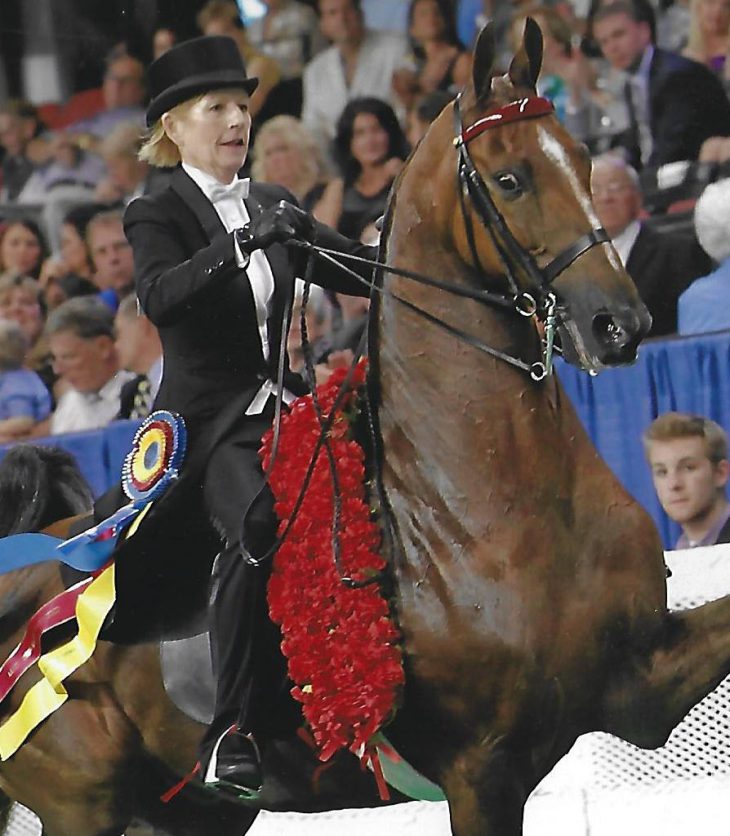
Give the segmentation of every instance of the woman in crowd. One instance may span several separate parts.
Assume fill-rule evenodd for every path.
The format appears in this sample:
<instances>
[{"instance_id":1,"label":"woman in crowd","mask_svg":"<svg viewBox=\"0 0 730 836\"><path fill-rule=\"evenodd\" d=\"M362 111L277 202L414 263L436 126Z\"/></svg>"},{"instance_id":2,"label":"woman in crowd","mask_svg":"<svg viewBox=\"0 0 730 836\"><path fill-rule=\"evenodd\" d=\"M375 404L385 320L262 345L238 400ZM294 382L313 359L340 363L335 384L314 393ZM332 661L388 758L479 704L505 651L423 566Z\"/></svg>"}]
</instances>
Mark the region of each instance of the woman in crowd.
<instances>
[{"instance_id":1,"label":"woman in crowd","mask_svg":"<svg viewBox=\"0 0 730 836\"><path fill-rule=\"evenodd\" d=\"M27 341L27 349L25 357L25 366L37 373L51 393L56 377L51 366L50 353L43 332L45 321L40 285L33 277L9 273L0 278L0 318L18 323Z\"/></svg>"},{"instance_id":2,"label":"woman in crowd","mask_svg":"<svg viewBox=\"0 0 730 836\"><path fill-rule=\"evenodd\" d=\"M384 212L389 191L408 153L407 141L393 110L388 104L377 98L364 97L351 100L345 108L339 120L334 145L335 154L342 177L333 180L327 187L318 206L318 217L347 237L372 243L378 239L374 223Z\"/></svg>"},{"instance_id":3,"label":"woman in crowd","mask_svg":"<svg viewBox=\"0 0 730 836\"><path fill-rule=\"evenodd\" d=\"M38 375L30 369L24 367L28 345L28 341L24 332L17 323L0 317L0 443L7 443L27 436L36 424L49 416L51 409L51 396Z\"/></svg>"},{"instance_id":4,"label":"woman in crowd","mask_svg":"<svg viewBox=\"0 0 730 836\"><path fill-rule=\"evenodd\" d=\"M252 153L253 160L252 175L255 180L282 186L292 193L303 208L309 211L313 210L321 197L330 178L322 153L317 142L300 120L288 115L279 115L264 123L258 131Z\"/></svg>"},{"instance_id":5,"label":"woman in crowd","mask_svg":"<svg viewBox=\"0 0 730 836\"><path fill-rule=\"evenodd\" d=\"M394 88L408 109L417 97L439 89L455 92L465 85L471 73L472 59L458 39L451 4L445 0L411 0L408 16L408 30L412 45L414 67L397 70L394 79Z\"/></svg>"},{"instance_id":6,"label":"woman in crowd","mask_svg":"<svg viewBox=\"0 0 730 836\"><path fill-rule=\"evenodd\" d=\"M60 254L48 257L43 264L39 279L43 299L48 310L52 309L73 296L93 294L99 292L92 280L94 270L86 242L86 228L92 217L101 210L97 204L83 204L70 210L63 219L60 232Z\"/></svg>"},{"instance_id":7,"label":"woman in crowd","mask_svg":"<svg viewBox=\"0 0 730 836\"><path fill-rule=\"evenodd\" d=\"M691 0L690 9L690 25L687 45L682 52L684 56L705 64L722 78L725 66L726 56L730 43L728 36L730 29L730 0Z\"/></svg>"},{"instance_id":8,"label":"woman in crowd","mask_svg":"<svg viewBox=\"0 0 730 836\"><path fill-rule=\"evenodd\" d=\"M9 221L0 234L0 273L9 273L37 278L47 252L45 241L40 229L36 222L28 218Z\"/></svg>"}]
</instances>

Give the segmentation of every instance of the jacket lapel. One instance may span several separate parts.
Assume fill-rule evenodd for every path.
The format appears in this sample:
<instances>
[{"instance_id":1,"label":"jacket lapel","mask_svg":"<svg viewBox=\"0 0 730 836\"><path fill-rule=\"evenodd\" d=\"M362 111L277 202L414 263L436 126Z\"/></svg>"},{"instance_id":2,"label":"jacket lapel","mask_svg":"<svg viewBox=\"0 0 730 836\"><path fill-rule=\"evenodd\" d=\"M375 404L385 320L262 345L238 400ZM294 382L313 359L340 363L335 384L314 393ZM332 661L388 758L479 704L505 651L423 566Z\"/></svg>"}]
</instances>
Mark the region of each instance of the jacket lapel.
<instances>
[{"instance_id":1,"label":"jacket lapel","mask_svg":"<svg viewBox=\"0 0 730 836\"><path fill-rule=\"evenodd\" d=\"M215 209L209 200L197 185L186 173L182 168L178 167L172 175L171 187L184 201L196 216L207 237L211 242L218 237L226 235L226 230Z\"/></svg>"}]
</instances>

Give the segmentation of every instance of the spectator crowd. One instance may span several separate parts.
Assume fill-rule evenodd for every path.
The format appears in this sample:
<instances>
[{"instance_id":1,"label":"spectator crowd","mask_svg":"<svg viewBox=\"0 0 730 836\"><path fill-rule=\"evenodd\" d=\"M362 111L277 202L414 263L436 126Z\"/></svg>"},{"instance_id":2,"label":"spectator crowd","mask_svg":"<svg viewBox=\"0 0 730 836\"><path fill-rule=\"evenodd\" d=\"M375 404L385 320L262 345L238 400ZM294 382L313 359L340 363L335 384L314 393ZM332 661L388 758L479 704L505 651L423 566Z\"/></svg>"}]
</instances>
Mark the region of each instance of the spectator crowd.
<instances>
[{"instance_id":1,"label":"spectator crowd","mask_svg":"<svg viewBox=\"0 0 730 836\"><path fill-rule=\"evenodd\" d=\"M230 36L237 45L249 73L261 80L252 98L252 177L286 187L306 210L349 237L374 243L391 186L411 149L471 76L472 48L478 29L489 19L495 27L499 68L505 72L529 15L541 25L545 56L537 90L553 101L558 119L593 155L592 193L596 212L653 317L652 338L730 329L730 309L722 303L730 272L730 0L471 0L263 0L265 15L245 26L233 0L201 1L197 14L198 33ZM98 87L76 91L66 103L34 103L18 98L0 100L0 442L100 427L119 417L142 418L149 410L160 381L162 358L155 329L135 304L133 258L121 224L125 207L137 196L164 188L169 173L149 166L138 154L144 135L146 61L122 41L109 51ZM360 344L367 316L367 301L312 291L306 307L306 328L318 379L350 360ZM159 57L182 37L167 20L150 35L147 57ZM292 369L304 364L298 315L295 311L289 346Z\"/></svg>"}]
</instances>

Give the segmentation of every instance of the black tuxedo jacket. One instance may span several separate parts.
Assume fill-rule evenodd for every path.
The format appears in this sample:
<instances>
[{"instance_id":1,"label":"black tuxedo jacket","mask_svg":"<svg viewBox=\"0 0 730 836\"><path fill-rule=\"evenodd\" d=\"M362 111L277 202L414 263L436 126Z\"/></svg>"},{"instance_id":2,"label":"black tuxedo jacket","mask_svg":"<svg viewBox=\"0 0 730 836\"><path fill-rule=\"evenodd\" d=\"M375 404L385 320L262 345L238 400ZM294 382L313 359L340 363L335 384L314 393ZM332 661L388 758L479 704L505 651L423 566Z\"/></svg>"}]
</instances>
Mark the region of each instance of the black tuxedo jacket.
<instances>
[{"instance_id":1,"label":"black tuxedo jacket","mask_svg":"<svg viewBox=\"0 0 730 836\"><path fill-rule=\"evenodd\" d=\"M203 611L207 603L211 561L221 544L207 517L200 493L203 481L216 476L205 471L209 454L218 444L258 441L271 415L270 404L266 415L245 417L245 409L265 378L276 379L282 329L294 291L295 276L304 276L303 251L276 244L265 250L275 280L268 326L271 359L265 362L257 324L253 294L245 271L237 267L232 236L227 234L212 204L182 169L176 169L167 190L132 201L125 214L125 231L134 249L136 290L143 310L159 330L163 348L163 378L154 406L181 413L188 429L188 449L180 477L152 507L131 539L121 541L115 549L117 605L103 632L105 638L120 642L150 640L161 635L191 634L190 614ZM312 279L328 289L358 295L369 295L367 287L328 262L317 260ZM323 225L316 224L317 242L327 248L374 260L378 250L347 239ZM246 206L251 217L282 199L295 199L280 187L252 183ZM95 520L104 519L126 501L118 485L95 504ZM295 394L305 390L302 379L287 369L284 384ZM352 268L369 280L372 268L367 263ZM234 486L220 484L220 491L232 490Z\"/></svg>"},{"instance_id":2,"label":"black tuxedo jacket","mask_svg":"<svg viewBox=\"0 0 730 836\"><path fill-rule=\"evenodd\" d=\"M276 243L265 250L274 278L274 294L267 326L270 350L269 362L264 359L252 290L245 271L237 267L232 236L227 233L211 203L181 167L174 172L169 188L158 194L140 198L129 204L124 217L125 231L134 251L136 290L142 309L159 330L165 360L162 380L154 407L176 411L184 417L194 436L235 397L247 391L252 398L265 378L276 379L284 318L294 292L295 277L304 275L306 260L302 251ZM368 288L330 263L318 259L312 279L325 288L353 295L368 296ZM378 250L350 240L321 224L316 224L317 242L326 248L374 259ZM286 190L276 186L252 183L246 207L251 218L281 199L297 202ZM285 385L297 395L304 392L302 379L290 372L285 359ZM353 269L369 280L371 267L360 266Z\"/></svg>"},{"instance_id":3,"label":"black tuxedo jacket","mask_svg":"<svg viewBox=\"0 0 730 836\"><path fill-rule=\"evenodd\" d=\"M684 160L697 160L702 142L710 136L730 136L730 103L720 81L707 67L673 52L655 48L649 71L649 127L653 142L652 153L646 165L650 167L657 167L669 162ZM612 145L624 147L631 163L638 169L642 168L635 132L630 128L614 137Z\"/></svg>"},{"instance_id":4,"label":"black tuxedo jacket","mask_svg":"<svg viewBox=\"0 0 730 836\"><path fill-rule=\"evenodd\" d=\"M641 298L648 308L653 320L649 336L655 337L677 333L677 303L679 295L697 278L708 273L711 268L711 261L692 236L663 234L642 223L639 234L629 254L626 269L634 282Z\"/></svg>"},{"instance_id":5,"label":"black tuxedo jacket","mask_svg":"<svg viewBox=\"0 0 730 836\"><path fill-rule=\"evenodd\" d=\"M706 66L674 53L655 48L650 68L649 79L650 128L653 141L653 151L647 165L658 166L671 161L697 159L703 141L713 135L730 135L730 104L720 81Z\"/></svg>"}]
</instances>

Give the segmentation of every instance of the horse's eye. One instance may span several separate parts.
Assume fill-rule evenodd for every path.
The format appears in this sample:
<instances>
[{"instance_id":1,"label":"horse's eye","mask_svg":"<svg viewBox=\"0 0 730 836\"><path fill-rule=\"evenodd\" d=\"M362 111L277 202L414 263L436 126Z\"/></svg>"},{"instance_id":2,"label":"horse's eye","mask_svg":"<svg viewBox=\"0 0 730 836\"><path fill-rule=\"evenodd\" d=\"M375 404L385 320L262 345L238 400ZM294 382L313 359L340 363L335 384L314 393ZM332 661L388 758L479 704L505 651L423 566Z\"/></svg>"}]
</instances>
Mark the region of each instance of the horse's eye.
<instances>
[{"instance_id":1,"label":"horse's eye","mask_svg":"<svg viewBox=\"0 0 730 836\"><path fill-rule=\"evenodd\" d=\"M506 196L514 198L520 196L523 192L523 186L518 176L509 170L503 172L499 172L494 175L494 180L499 187L505 194Z\"/></svg>"}]
</instances>

